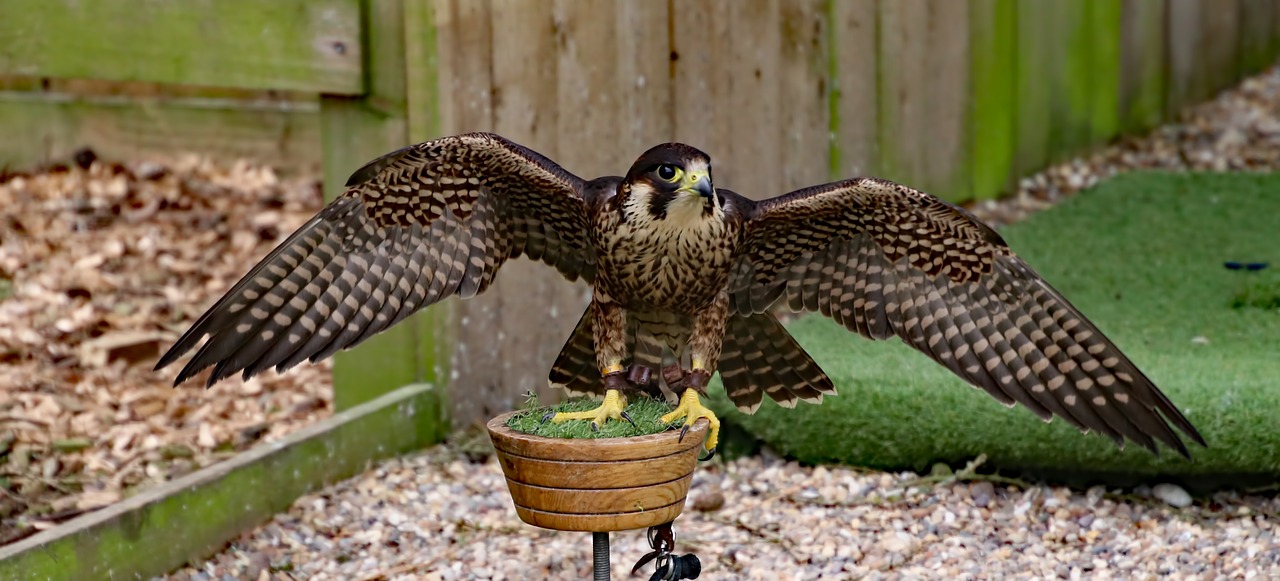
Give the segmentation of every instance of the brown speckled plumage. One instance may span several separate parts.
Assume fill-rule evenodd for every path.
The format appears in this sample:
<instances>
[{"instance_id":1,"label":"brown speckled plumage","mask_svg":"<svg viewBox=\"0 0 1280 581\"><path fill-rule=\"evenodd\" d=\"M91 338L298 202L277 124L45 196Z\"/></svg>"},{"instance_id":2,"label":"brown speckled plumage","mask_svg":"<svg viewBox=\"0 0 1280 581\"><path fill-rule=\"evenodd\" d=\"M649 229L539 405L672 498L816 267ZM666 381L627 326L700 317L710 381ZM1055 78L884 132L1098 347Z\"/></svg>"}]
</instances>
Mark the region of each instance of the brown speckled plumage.
<instances>
[{"instance_id":1,"label":"brown speckled plumage","mask_svg":"<svg viewBox=\"0 0 1280 581\"><path fill-rule=\"evenodd\" d=\"M504 261L523 255L552 266L571 280L582 278L594 287L592 302L551 370L550 381L574 392L602 393L601 370L634 363L654 368L697 362L721 373L727 393L741 410L754 411L765 395L786 406L836 393L830 380L768 311L781 300L797 311L817 312L871 339L899 338L1005 404L1021 403L1046 420L1056 414L1081 429L1098 431L1121 443L1127 438L1155 451L1158 440L1187 455L1187 448L1169 423L1201 445L1204 440L1176 408L1100 331L1015 255L995 232L955 206L905 186L870 177L811 187L761 202L710 187L710 159L702 152L681 144L663 144L644 153L625 176L583 181L538 154L492 134L467 134L421 143L381 157L352 174L347 191L261 262L192 326L159 362L161 368L210 337L178 375L177 383L212 365L209 384L239 371L246 377L272 366L279 370L353 346L417 310L455 294L465 298L486 290Z\"/></svg>"}]
</instances>

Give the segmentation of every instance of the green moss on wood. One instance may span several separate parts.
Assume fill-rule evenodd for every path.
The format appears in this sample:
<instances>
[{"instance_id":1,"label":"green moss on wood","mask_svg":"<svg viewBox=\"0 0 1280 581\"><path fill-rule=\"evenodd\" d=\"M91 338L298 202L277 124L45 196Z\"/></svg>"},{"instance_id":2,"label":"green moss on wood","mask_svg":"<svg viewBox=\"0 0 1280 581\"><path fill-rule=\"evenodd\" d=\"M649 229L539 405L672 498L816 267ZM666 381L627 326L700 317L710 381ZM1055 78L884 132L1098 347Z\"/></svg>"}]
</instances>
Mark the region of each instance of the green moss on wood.
<instances>
[{"instance_id":1,"label":"green moss on wood","mask_svg":"<svg viewBox=\"0 0 1280 581\"><path fill-rule=\"evenodd\" d=\"M1092 144L1092 114L1095 77L1106 72L1096 70L1093 55L1095 44L1106 30L1096 30L1091 26L1090 13L1095 2L1087 0L1055 0L1047 3L1050 9L1044 16L1051 18L1056 66L1039 72L1052 86L1050 114L1049 160L1054 161L1067 158Z\"/></svg>"},{"instance_id":2,"label":"green moss on wood","mask_svg":"<svg viewBox=\"0 0 1280 581\"><path fill-rule=\"evenodd\" d=\"M357 95L364 92L360 38L359 0L219 0L215 2L154 1L147 2L54 0L7 0L0 4L0 75L96 79Z\"/></svg>"},{"instance_id":3,"label":"green moss on wood","mask_svg":"<svg viewBox=\"0 0 1280 581\"><path fill-rule=\"evenodd\" d=\"M1091 39L1087 40L1090 50L1091 72L1089 77L1090 85L1090 145L1104 144L1119 132L1119 109L1121 65L1120 56L1122 5L1119 1L1103 0L1092 0L1087 2L1087 26Z\"/></svg>"},{"instance_id":4,"label":"green moss on wood","mask_svg":"<svg viewBox=\"0 0 1280 581\"><path fill-rule=\"evenodd\" d=\"M1052 76L1049 72L1056 70L1060 63L1055 62L1053 13L1047 9L1051 2L1021 2L1017 5L1015 95L1016 130L1014 171L1017 176L1029 175L1043 168L1048 160L1051 119L1050 108L1054 86L1049 81Z\"/></svg>"},{"instance_id":5,"label":"green moss on wood","mask_svg":"<svg viewBox=\"0 0 1280 581\"><path fill-rule=\"evenodd\" d=\"M1016 108L1015 104L1016 70L1016 0L971 0L970 8L971 92L970 134L972 147L973 196L978 199L990 199L1010 190L1013 180Z\"/></svg>"},{"instance_id":6,"label":"green moss on wood","mask_svg":"<svg viewBox=\"0 0 1280 581\"><path fill-rule=\"evenodd\" d=\"M1124 131L1132 133L1144 131L1159 124L1165 116L1165 107L1167 71L1165 39L1167 30L1165 20L1167 4L1163 2L1149 2L1141 0L1123 2L1121 16L1121 65L1119 114L1121 127Z\"/></svg>"}]
</instances>

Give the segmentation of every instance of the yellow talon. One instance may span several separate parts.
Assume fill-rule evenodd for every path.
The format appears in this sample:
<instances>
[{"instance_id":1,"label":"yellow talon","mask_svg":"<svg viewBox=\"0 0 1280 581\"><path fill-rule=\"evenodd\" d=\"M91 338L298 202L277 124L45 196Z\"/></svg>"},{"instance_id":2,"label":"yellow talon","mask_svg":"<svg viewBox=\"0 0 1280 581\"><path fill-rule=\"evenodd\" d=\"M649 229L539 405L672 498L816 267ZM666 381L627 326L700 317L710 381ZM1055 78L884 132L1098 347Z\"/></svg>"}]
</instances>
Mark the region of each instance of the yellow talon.
<instances>
[{"instance_id":1,"label":"yellow talon","mask_svg":"<svg viewBox=\"0 0 1280 581\"><path fill-rule=\"evenodd\" d=\"M608 419L616 419L620 421L624 419L630 421L625 414L626 399L619 391L611 389L607 391L602 405L593 410L578 412L558 412L550 420L556 424L572 420L591 420L593 428L598 430Z\"/></svg>"},{"instance_id":2,"label":"yellow talon","mask_svg":"<svg viewBox=\"0 0 1280 581\"><path fill-rule=\"evenodd\" d=\"M700 418L707 418L710 428L704 444L706 450L714 452L718 442L718 434L720 423L718 419L711 410L702 405L696 389L689 388L685 390L676 409L660 418L663 423L669 423L680 417L685 417L686 419L683 425L687 428L691 426Z\"/></svg>"}]
</instances>

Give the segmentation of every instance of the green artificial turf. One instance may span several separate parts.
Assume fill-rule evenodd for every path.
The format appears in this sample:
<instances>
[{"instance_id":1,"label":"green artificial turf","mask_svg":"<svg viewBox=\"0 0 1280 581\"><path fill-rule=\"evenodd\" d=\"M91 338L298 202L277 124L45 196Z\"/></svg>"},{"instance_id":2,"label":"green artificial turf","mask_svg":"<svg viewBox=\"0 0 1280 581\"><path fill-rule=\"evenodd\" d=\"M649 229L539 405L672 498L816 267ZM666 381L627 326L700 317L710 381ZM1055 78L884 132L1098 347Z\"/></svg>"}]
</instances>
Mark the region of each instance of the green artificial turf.
<instances>
[{"instance_id":1,"label":"green artificial turf","mask_svg":"<svg viewBox=\"0 0 1280 581\"><path fill-rule=\"evenodd\" d=\"M574 398L553 406L538 406L535 400L508 420L508 426L516 431L546 437L583 439L625 437L648 435L679 427L683 422L675 422L671 425L662 424L658 419L675 407L642 395L629 399L626 411L636 425L623 421L609 420L597 430L592 430L590 421L542 422L542 418L549 412L573 412L591 410L600 406L600 399Z\"/></svg>"},{"instance_id":2,"label":"green artificial turf","mask_svg":"<svg viewBox=\"0 0 1280 581\"><path fill-rule=\"evenodd\" d=\"M1063 480L1132 481L1156 476L1205 485L1280 479L1280 261L1280 176L1265 174L1201 174L1133 173L1120 176L1001 232L1010 246L1106 333L1171 398L1209 442L1208 450L1192 445L1193 463L1164 447L1159 457L1132 443L1123 452L1099 434L1082 434L1059 418L1047 425L1023 408L1008 409L897 340L873 342L850 333L821 316L806 316L788 327L834 381L840 393L820 406L803 404L787 410L766 401L753 417L735 411L717 387L713 407L724 420L735 423L779 452L810 463L834 462L888 469L926 470L935 461L956 465L985 452L990 466ZM1226 261L1271 263L1257 272L1225 269Z\"/></svg>"}]
</instances>

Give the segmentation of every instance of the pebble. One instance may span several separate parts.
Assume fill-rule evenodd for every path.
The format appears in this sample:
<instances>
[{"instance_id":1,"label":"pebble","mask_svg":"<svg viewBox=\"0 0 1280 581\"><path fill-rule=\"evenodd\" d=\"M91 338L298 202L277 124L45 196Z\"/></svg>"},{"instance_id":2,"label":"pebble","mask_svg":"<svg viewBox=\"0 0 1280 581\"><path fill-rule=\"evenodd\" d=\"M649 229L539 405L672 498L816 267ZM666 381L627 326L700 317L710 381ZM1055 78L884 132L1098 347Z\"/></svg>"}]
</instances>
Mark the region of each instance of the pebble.
<instances>
[{"instance_id":1,"label":"pebble","mask_svg":"<svg viewBox=\"0 0 1280 581\"><path fill-rule=\"evenodd\" d=\"M1172 506L1179 508L1184 508L1190 506L1193 500L1190 494L1184 489L1176 484L1166 483L1162 483L1152 487L1152 494L1157 498Z\"/></svg>"},{"instance_id":2,"label":"pebble","mask_svg":"<svg viewBox=\"0 0 1280 581\"><path fill-rule=\"evenodd\" d=\"M970 488L969 493L972 498L975 505L981 508L987 507L991 502L994 495L994 486L989 481L980 481L972 484Z\"/></svg>"},{"instance_id":3,"label":"pebble","mask_svg":"<svg viewBox=\"0 0 1280 581\"><path fill-rule=\"evenodd\" d=\"M1037 484L1026 488L986 482L913 485L919 474L880 474L834 466L816 468L769 462L757 457L700 465L689 499L720 494L720 509L704 513L688 507L675 524L678 553L697 553L703 564L703 579L930 578L1156 578L1180 571L1197 578L1280 579L1280 545L1273 534L1278 525L1262 515L1280 514L1280 498L1221 492L1210 502L1170 511L1161 495L1177 486L1160 483L1145 500L1127 491L1096 487L1085 492ZM589 534L546 531L522 523L515 514L500 467L492 457L477 462L460 449L439 446L415 455L385 461L363 474L299 499L292 507L207 560L169 575L174 580L262 578L264 571L272 579L578 579L591 577L591 543ZM643 530L611 534L613 570L619 578L649 549Z\"/></svg>"}]
</instances>

